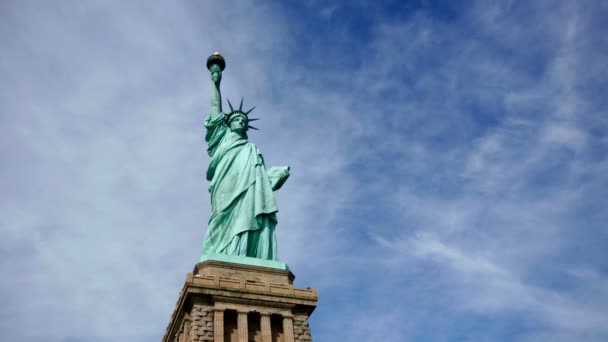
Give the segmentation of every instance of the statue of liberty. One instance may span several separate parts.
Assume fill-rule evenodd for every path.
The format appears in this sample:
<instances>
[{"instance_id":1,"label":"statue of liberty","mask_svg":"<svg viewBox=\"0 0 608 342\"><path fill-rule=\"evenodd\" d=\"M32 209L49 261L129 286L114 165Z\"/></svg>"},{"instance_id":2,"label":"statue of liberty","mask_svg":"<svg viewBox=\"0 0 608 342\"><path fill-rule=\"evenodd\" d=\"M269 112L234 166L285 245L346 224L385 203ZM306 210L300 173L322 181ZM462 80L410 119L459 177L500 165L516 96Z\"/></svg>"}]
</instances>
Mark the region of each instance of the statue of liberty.
<instances>
[{"instance_id":1,"label":"statue of liberty","mask_svg":"<svg viewBox=\"0 0 608 342\"><path fill-rule=\"evenodd\" d=\"M217 51L207 61L207 66L211 74L212 85L211 112L205 119L207 150L210 157L206 177L210 184L211 203L212 211L203 245L201 261L217 254L248 257L269 260L277 260L277 245L275 233L277 206L272 192L279 189L289 176L289 167L274 167L267 170L262 155L256 146L248 141L247 130L256 128L248 124L257 119L251 119L247 116L255 107L247 111L243 111L243 100L236 110L229 101L230 113L223 113L220 84L226 60Z\"/></svg>"}]
</instances>

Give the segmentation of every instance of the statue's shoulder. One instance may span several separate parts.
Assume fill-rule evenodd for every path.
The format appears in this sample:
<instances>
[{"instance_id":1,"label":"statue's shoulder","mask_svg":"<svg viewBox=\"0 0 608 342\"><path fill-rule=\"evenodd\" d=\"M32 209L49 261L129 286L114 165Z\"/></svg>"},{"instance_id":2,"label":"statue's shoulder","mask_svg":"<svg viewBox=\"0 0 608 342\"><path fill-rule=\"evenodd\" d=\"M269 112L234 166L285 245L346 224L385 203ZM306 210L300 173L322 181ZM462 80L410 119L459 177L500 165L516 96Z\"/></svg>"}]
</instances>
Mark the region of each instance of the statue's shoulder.
<instances>
[{"instance_id":1,"label":"statue's shoulder","mask_svg":"<svg viewBox=\"0 0 608 342\"><path fill-rule=\"evenodd\" d=\"M207 115L204 122L206 127L209 128L214 128L222 125L226 126L225 120L226 114L222 112L218 113L211 113Z\"/></svg>"}]
</instances>

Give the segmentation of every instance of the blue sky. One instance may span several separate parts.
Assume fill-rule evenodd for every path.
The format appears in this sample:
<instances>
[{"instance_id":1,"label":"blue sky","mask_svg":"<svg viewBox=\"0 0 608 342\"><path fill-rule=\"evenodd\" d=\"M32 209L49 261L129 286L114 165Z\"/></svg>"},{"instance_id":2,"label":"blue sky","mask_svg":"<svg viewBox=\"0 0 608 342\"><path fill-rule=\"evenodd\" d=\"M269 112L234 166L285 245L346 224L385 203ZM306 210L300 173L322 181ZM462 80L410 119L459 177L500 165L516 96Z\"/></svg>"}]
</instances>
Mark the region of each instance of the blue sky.
<instances>
[{"instance_id":1,"label":"blue sky","mask_svg":"<svg viewBox=\"0 0 608 342\"><path fill-rule=\"evenodd\" d=\"M210 82L204 59L217 50L228 59L222 85L223 96L256 107L259 130L249 134L269 165L291 165L293 175L277 194L279 255L295 273L297 286L318 288L320 302L310 321L314 341L608 341L608 241L606 201L608 190L608 6L602 1L458 2L350 1L346 2L184 1L161 2L3 1L0 5L0 155L3 161L0 170L0 328L6 341L152 341L161 339L186 275L198 259L210 209L207 185L203 119L209 109Z\"/></svg>"}]
</instances>

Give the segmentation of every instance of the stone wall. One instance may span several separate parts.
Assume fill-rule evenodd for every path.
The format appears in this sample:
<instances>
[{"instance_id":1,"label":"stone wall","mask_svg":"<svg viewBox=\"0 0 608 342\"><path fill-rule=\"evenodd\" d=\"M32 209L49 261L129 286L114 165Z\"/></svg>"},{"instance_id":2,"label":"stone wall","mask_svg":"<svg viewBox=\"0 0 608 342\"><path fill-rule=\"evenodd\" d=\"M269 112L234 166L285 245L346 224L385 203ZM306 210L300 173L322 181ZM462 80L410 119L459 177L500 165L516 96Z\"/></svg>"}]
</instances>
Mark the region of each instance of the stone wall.
<instances>
[{"instance_id":1,"label":"stone wall","mask_svg":"<svg viewBox=\"0 0 608 342\"><path fill-rule=\"evenodd\" d=\"M194 304L191 310L190 315L192 321L189 336L188 342L213 341L213 312L211 307L207 305L201 304Z\"/></svg>"},{"instance_id":2,"label":"stone wall","mask_svg":"<svg viewBox=\"0 0 608 342\"><path fill-rule=\"evenodd\" d=\"M294 315L293 323L294 329L294 338L296 342L308 342L312 341L308 320L308 315L298 314L300 315Z\"/></svg>"}]
</instances>

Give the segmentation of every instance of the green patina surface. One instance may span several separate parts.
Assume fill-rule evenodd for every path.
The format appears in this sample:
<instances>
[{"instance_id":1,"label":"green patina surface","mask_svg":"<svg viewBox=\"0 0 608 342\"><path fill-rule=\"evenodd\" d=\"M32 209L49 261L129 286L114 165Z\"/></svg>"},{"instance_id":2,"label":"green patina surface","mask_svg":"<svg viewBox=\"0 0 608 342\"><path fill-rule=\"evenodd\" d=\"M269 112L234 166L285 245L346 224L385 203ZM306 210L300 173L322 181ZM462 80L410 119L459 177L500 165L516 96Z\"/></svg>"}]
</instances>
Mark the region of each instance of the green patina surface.
<instances>
[{"instance_id":1,"label":"green patina surface","mask_svg":"<svg viewBox=\"0 0 608 342\"><path fill-rule=\"evenodd\" d=\"M210 184L209 189L211 196L212 213L203 245L203 253L200 260L227 258L231 260L221 260L275 268L286 269L286 265L277 261L277 245L275 231L277 222L276 215L278 210L273 193L280 188L289 176L289 167L281 166L267 169L262 154L254 144L248 141L247 131L251 128L249 114L254 109L244 112L242 99L238 109L233 108L229 101L230 113L225 113L222 109L220 85L225 62L221 55L215 54L208 59L207 65L211 74L212 85L211 110L205 121L207 149L210 159L206 177Z\"/></svg>"}]
</instances>

